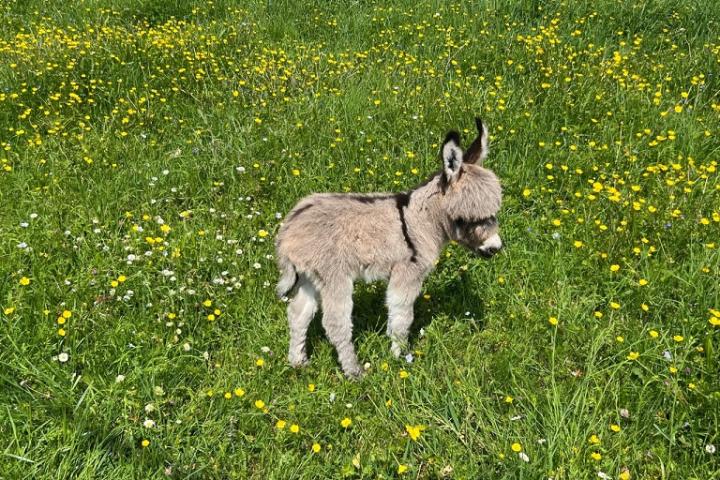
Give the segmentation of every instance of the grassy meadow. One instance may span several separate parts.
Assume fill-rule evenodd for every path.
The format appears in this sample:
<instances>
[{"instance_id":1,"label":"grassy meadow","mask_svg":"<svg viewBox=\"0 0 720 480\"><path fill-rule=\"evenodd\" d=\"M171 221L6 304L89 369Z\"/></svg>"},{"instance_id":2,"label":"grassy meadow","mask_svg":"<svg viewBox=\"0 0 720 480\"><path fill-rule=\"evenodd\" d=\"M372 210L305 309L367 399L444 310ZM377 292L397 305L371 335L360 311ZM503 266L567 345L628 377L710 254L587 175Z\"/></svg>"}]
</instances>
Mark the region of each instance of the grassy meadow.
<instances>
[{"instance_id":1,"label":"grassy meadow","mask_svg":"<svg viewBox=\"0 0 720 480\"><path fill-rule=\"evenodd\" d=\"M720 173L720 3L707 1L498 2L380 1L78 0L74 2L2 0L0 12L0 479L215 479L365 478L550 479L720 479ZM303 196L315 191L405 191L439 169L438 148L446 130L459 129L466 143L474 136L473 116L480 115L491 128L491 152L486 164L503 180L504 204L499 216L505 248L489 262L449 244L418 298L411 356L394 359L385 336L384 284L356 286L354 342L368 373L358 382L345 381L317 319L310 333L311 365L299 371L288 367L285 304L275 297L274 237L284 214Z\"/></svg>"}]
</instances>

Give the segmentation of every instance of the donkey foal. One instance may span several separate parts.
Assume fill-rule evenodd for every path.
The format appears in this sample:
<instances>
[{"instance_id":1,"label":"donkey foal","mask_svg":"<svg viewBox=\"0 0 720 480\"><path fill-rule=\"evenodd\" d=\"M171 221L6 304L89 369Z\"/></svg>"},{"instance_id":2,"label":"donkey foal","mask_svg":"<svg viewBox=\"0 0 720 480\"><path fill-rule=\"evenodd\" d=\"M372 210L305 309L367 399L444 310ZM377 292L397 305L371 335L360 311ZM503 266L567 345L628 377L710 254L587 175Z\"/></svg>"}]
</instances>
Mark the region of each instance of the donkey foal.
<instances>
[{"instance_id":1,"label":"donkey foal","mask_svg":"<svg viewBox=\"0 0 720 480\"><path fill-rule=\"evenodd\" d=\"M317 310L319 297L322 308L322 324L329 339L336 349L344 373L351 378L363 374L352 341L352 296L354 279L361 278L368 282L380 279L388 280L386 299L388 311L387 333L392 342L391 350L397 357L406 348L409 330L413 321L413 306L425 278L434 267L442 249L451 239L488 258L502 248L496 216L501 204L501 185L493 172L481 166L488 152L487 130L480 119L476 119L478 135L466 152L462 150L458 132L448 132L441 148L442 168L425 183L408 192L374 194L316 194L303 198L287 215L277 237L276 246L278 263L281 274L276 291L281 298L297 288L287 308L290 332L289 362L297 367L308 363L305 346L308 327Z\"/></svg>"}]
</instances>

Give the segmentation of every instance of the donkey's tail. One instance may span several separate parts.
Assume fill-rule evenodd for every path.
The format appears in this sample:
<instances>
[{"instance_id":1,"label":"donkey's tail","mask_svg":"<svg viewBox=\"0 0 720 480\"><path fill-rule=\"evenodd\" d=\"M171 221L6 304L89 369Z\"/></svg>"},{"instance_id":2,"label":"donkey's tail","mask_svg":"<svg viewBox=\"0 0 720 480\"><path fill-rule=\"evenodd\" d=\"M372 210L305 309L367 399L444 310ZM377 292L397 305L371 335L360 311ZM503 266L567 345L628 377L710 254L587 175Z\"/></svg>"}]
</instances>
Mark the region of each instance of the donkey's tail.
<instances>
[{"instance_id":1,"label":"donkey's tail","mask_svg":"<svg viewBox=\"0 0 720 480\"><path fill-rule=\"evenodd\" d=\"M294 288L298 281L298 275L294 265L290 261L286 256L279 256L278 260L278 264L280 271L280 277L276 289L277 296L281 298L285 296Z\"/></svg>"}]
</instances>

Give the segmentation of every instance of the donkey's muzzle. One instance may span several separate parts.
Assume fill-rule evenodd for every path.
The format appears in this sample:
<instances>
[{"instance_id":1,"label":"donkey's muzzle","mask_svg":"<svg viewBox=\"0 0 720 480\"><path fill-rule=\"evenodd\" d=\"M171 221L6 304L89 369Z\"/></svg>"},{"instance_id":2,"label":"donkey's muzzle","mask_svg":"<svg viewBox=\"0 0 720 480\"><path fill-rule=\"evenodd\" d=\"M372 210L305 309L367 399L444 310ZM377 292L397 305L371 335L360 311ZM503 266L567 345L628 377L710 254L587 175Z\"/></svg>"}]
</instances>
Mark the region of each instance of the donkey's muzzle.
<instances>
[{"instance_id":1,"label":"donkey's muzzle","mask_svg":"<svg viewBox=\"0 0 720 480\"><path fill-rule=\"evenodd\" d=\"M502 246L498 247L491 246L489 247L481 247L477 250L480 255L484 258L490 258L493 256L502 249Z\"/></svg>"},{"instance_id":2,"label":"donkey's muzzle","mask_svg":"<svg viewBox=\"0 0 720 480\"><path fill-rule=\"evenodd\" d=\"M499 235L495 234L483 243L477 250L479 254L485 258L489 258L491 257L501 250L503 245Z\"/></svg>"}]
</instances>

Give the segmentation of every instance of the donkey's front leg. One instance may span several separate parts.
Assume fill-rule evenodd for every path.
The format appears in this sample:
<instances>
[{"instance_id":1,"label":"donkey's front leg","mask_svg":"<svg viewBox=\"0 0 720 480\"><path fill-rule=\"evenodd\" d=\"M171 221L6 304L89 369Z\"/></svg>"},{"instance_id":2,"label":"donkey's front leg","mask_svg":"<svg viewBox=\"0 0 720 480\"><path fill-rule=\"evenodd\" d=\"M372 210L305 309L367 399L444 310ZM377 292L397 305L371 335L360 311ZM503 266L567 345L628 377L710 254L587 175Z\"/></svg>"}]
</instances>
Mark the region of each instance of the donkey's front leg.
<instances>
[{"instance_id":1,"label":"donkey's front leg","mask_svg":"<svg viewBox=\"0 0 720 480\"><path fill-rule=\"evenodd\" d=\"M329 283L325 285L321 292L322 308L323 312L322 323L327 336L336 349L339 361L346 376L352 378L360 377L363 372L359 364L352 341L352 314L353 302L352 298L353 286L352 280L348 279L334 284Z\"/></svg>"},{"instance_id":2,"label":"donkey's front leg","mask_svg":"<svg viewBox=\"0 0 720 480\"><path fill-rule=\"evenodd\" d=\"M393 270L389 283L386 296L386 303L388 310L388 319L387 334L392 341L391 348L392 353L397 357L401 356L402 351L407 349L409 331L414 319L413 305L420 292L422 283L422 277L414 275L409 269Z\"/></svg>"}]
</instances>

